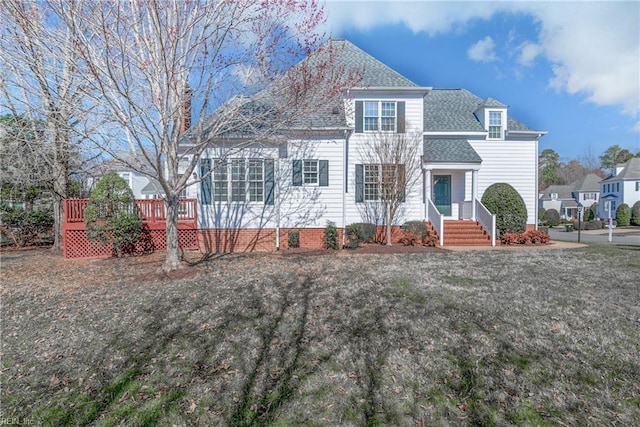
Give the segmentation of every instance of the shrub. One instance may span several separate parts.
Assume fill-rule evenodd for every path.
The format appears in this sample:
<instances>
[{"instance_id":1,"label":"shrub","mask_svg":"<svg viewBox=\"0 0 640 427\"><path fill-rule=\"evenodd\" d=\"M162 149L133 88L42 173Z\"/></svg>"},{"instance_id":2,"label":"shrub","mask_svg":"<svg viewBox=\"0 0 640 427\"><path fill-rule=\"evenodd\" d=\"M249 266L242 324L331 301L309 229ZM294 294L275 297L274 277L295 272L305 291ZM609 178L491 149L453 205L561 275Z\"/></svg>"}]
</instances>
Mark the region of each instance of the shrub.
<instances>
[{"instance_id":1,"label":"shrub","mask_svg":"<svg viewBox=\"0 0 640 427\"><path fill-rule=\"evenodd\" d=\"M631 219L630 221L632 225L635 225L640 226L640 200L635 202L631 210Z\"/></svg>"},{"instance_id":2,"label":"shrub","mask_svg":"<svg viewBox=\"0 0 640 427\"><path fill-rule=\"evenodd\" d=\"M560 216L558 211L554 209L550 209L545 212L544 223L550 227L552 227L556 226L560 224Z\"/></svg>"},{"instance_id":3,"label":"shrub","mask_svg":"<svg viewBox=\"0 0 640 427\"><path fill-rule=\"evenodd\" d=\"M545 222L544 221L546 211L545 209L541 207L538 211L538 219L539 223Z\"/></svg>"},{"instance_id":4,"label":"shrub","mask_svg":"<svg viewBox=\"0 0 640 427\"><path fill-rule=\"evenodd\" d=\"M334 223L330 221L327 221L327 225L325 226L324 233L324 245L325 249L338 249L338 232L336 227Z\"/></svg>"},{"instance_id":5,"label":"shrub","mask_svg":"<svg viewBox=\"0 0 640 427\"><path fill-rule=\"evenodd\" d=\"M405 245L410 245L412 246L418 244L430 246L435 246L435 236L431 236L428 228L424 221L416 220L412 221L409 221L402 225L401 228L403 235L401 242Z\"/></svg>"},{"instance_id":6,"label":"shrub","mask_svg":"<svg viewBox=\"0 0 640 427\"><path fill-rule=\"evenodd\" d=\"M483 204L492 214L496 215L496 227L500 234L512 232L522 232L526 229L527 211L524 201L518 192L510 185L506 183L495 183L487 188L484 193L481 200Z\"/></svg>"},{"instance_id":7,"label":"shrub","mask_svg":"<svg viewBox=\"0 0 640 427\"><path fill-rule=\"evenodd\" d=\"M288 247L291 248L299 248L300 246L300 235L299 231L289 231L288 234Z\"/></svg>"},{"instance_id":8,"label":"shrub","mask_svg":"<svg viewBox=\"0 0 640 427\"><path fill-rule=\"evenodd\" d=\"M549 227L545 226L541 226L537 228L539 229L538 230L543 233L548 234Z\"/></svg>"},{"instance_id":9,"label":"shrub","mask_svg":"<svg viewBox=\"0 0 640 427\"><path fill-rule=\"evenodd\" d=\"M370 243L374 241L375 236L377 229L377 225L370 223L356 223L345 226L346 247L354 249L358 247L360 243Z\"/></svg>"},{"instance_id":10,"label":"shrub","mask_svg":"<svg viewBox=\"0 0 640 427\"><path fill-rule=\"evenodd\" d=\"M630 226L631 210L627 204L623 203L617 208L616 213L616 220L617 226Z\"/></svg>"},{"instance_id":11,"label":"shrub","mask_svg":"<svg viewBox=\"0 0 640 427\"><path fill-rule=\"evenodd\" d=\"M588 230L598 230L603 228L605 224L601 221L597 220L591 220L584 224L583 229Z\"/></svg>"},{"instance_id":12,"label":"shrub","mask_svg":"<svg viewBox=\"0 0 640 427\"><path fill-rule=\"evenodd\" d=\"M142 233L142 222L139 217L133 194L126 181L115 173L107 173L100 181L89 197L89 201L84 213L88 240L99 240L102 244L111 243L115 255L119 257L124 253L131 253L134 249L135 245Z\"/></svg>"},{"instance_id":13,"label":"shrub","mask_svg":"<svg viewBox=\"0 0 640 427\"><path fill-rule=\"evenodd\" d=\"M547 244L550 240L549 235L539 230L528 230L523 233L506 233L502 236L501 240L503 244L508 245L517 244L532 245L540 245Z\"/></svg>"},{"instance_id":14,"label":"shrub","mask_svg":"<svg viewBox=\"0 0 640 427\"><path fill-rule=\"evenodd\" d=\"M597 204L595 203L589 207L584 210L582 219L584 222L588 222L594 220L595 218L597 208ZM595 209L594 207L595 204Z\"/></svg>"},{"instance_id":15,"label":"shrub","mask_svg":"<svg viewBox=\"0 0 640 427\"><path fill-rule=\"evenodd\" d=\"M38 244L41 240L40 236L44 234L51 234L54 221L52 214L48 212L36 210L28 212L21 208L3 206L0 212L0 216L7 233L17 246L28 246Z\"/></svg>"}]
</instances>

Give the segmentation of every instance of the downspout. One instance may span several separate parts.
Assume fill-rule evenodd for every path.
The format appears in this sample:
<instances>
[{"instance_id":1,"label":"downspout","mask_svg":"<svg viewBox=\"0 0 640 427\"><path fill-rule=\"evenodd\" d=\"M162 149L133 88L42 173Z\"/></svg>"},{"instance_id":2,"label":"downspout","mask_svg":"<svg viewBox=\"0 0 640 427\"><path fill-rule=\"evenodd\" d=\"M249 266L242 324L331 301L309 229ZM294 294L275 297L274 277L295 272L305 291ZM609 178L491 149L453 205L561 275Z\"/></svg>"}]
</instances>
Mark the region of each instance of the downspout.
<instances>
[{"instance_id":1,"label":"downspout","mask_svg":"<svg viewBox=\"0 0 640 427\"><path fill-rule=\"evenodd\" d=\"M342 198L342 247L344 248L346 245L346 235L345 231L346 227L346 200L348 185L348 172L349 166L348 159L349 161L348 154L349 138L351 134L349 130L344 130L343 153L343 159L344 165L343 169L344 173L343 185Z\"/></svg>"},{"instance_id":2,"label":"downspout","mask_svg":"<svg viewBox=\"0 0 640 427\"><path fill-rule=\"evenodd\" d=\"M536 156L535 163L534 168L535 166L535 190L534 195L535 193L534 214L535 215L534 222L534 226L535 230L538 230L538 212L539 206L538 208L539 200L539 186L538 179L539 181L538 170L538 163L537 165L538 157L537 159L538 153L538 147L539 139L540 135L535 139L535 150Z\"/></svg>"}]
</instances>

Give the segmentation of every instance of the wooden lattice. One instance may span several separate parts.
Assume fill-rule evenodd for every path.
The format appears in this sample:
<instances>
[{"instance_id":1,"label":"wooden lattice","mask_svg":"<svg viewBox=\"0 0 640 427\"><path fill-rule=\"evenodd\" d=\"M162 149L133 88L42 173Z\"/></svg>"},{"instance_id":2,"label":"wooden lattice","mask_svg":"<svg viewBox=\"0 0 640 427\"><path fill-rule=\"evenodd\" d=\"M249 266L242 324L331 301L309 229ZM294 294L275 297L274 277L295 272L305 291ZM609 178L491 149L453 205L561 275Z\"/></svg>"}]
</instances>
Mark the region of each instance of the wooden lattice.
<instances>
[{"instance_id":1,"label":"wooden lattice","mask_svg":"<svg viewBox=\"0 0 640 427\"><path fill-rule=\"evenodd\" d=\"M108 257L113 254L112 245L88 240L86 236L84 221L84 210L88 202L86 199L66 199L64 205L63 242L63 253L65 258L93 258ZM164 203L160 200L135 200L144 223L142 235L134 247L128 249L131 254L143 254L166 250ZM196 199L179 199L180 213L178 219L178 239L180 248L190 250L199 248L198 233L197 234Z\"/></svg>"},{"instance_id":2,"label":"wooden lattice","mask_svg":"<svg viewBox=\"0 0 640 427\"><path fill-rule=\"evenodd\" d=\"M87 239L85 230L67 230L65 233L64 257L77 259L82 258L96 258L109 257L113 255L112 244L101 244L97 241L91 241ZM143 234L131 251L134 254L141 254L157 252L162 252L166 250L166 239L164 230L150 230L146 229ZM186 250L198 249L199 246L198 241L197 230L193 229L186 230L178 230L179 247Z\"/></svg>"}]
</instances>

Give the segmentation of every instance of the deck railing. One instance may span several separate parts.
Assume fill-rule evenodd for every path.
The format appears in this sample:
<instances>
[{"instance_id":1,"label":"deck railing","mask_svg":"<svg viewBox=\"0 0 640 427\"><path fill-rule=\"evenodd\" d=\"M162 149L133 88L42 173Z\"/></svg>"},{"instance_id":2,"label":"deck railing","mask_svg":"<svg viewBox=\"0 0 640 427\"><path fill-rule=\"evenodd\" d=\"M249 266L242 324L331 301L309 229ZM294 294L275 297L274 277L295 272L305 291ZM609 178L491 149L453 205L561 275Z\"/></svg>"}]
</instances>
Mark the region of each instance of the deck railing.
<instances>
[{"instance_id":1,"label":"deck railing","mask_svg":"<svg viewBox=\"0 0 640 427\"><path fill-rule=\"evenodd\" d=\"M164 222L166 218L164 201L156 199L136 199L135 202L137 206L140 217L145 223L155 223ZM84 211L88 203L88 199L66 199L64 202L64 222L68 224L75 223L84 223ZM178 221L183 222L195 222L196 218L196 199L179 199L178 212Z\"/></svg>"},{"instance_id":2,"label":"deck railing","mask_svg":"<svg viewBox=\"0 0 640 427\"><path fill-rule=\"evenodd\" d=\"M440 213L431 199L427 198L427 218L432 224L435 230L438 235L440 240L439 243L442 247L444 243L444 216Z\"/></svg>"},{"instance_id":3,"label":"deck railing","mask_svg":"<svg viewBox=\"0 0 640 427\"><path fill-rule=\"evenodd\" d=\"M495 215L490 213L490 212L478 199L474 199L476 210L476 219L484 229L490 236L492 245L495 247L496 243L496 219Z\"/></svg>"}]
</instances>

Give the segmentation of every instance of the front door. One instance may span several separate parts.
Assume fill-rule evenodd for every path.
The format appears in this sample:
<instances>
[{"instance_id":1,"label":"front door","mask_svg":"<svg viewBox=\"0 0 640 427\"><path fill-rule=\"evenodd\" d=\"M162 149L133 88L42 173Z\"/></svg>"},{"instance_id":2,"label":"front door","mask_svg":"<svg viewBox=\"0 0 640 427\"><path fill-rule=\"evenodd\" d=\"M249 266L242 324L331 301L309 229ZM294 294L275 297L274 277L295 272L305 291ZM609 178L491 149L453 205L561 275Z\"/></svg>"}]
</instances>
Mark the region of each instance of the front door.
<instances>
[{"instance_id":1,"label":"front door","mask_svg":"<svg viewBox=\"0 0 640 427\"><path fill-rule=\"evenodd\" d=\"M445 216L451 216L451 175L434 175L434 203L436 207L441 214Z\"/></svg>"}]
</instances>

